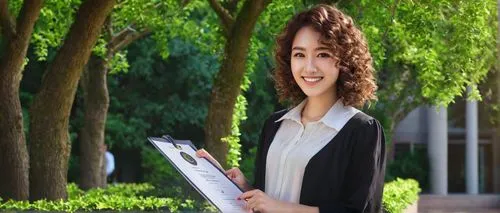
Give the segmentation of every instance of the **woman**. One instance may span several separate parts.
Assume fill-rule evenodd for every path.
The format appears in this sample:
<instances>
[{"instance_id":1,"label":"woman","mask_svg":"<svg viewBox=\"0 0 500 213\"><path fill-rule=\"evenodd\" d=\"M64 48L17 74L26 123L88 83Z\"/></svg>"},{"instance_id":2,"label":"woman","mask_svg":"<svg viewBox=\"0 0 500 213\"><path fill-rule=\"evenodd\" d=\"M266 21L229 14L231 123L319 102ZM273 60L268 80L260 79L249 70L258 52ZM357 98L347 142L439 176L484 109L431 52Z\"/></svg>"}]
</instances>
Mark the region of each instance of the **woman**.
<instances>
[{"instance_id":1,"label":"woman","mask_svg":"<svg viewBox=\"0 0 500 213\"><path fill-rule=\"evenodd\" d=\"M279 111L270 116L265 123L260 138L256 159L254 184L250 185L237 167L229 170L225 173L245 191L238 199L247 200L247 209L256 212L380 212L385 168L385 151L383 130L378 121L356 109L375 99L376 86L373 75L372 59L365 40L360 30L355 27L351 18L332 6L319 5L293 17L277 39L276 58L277 65L274 75L277 90L281 101L287 101L296 106L289 110ZM197 154L218 164L205 150L199 150Z\"/></svg>"}]
</instances>

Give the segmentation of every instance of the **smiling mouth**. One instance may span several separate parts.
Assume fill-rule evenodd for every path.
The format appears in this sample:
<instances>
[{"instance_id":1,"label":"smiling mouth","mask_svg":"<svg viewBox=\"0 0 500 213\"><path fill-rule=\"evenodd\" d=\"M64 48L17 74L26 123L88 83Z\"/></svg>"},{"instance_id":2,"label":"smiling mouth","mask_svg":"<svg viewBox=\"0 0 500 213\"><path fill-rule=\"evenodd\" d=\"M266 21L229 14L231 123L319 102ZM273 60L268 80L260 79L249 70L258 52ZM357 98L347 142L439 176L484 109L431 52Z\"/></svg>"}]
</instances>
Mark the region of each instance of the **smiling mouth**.
<instances>
[{"instance_id":1,"label":"smiling mouth","mask_svg":"<svg viewBox=\"0 0 500 213\"><path fill-rule=\"evenodd\" d=\"M317 82L323 79L323 77L302 77L306 82L313 83Z\"/></svg>"}]
</instances>

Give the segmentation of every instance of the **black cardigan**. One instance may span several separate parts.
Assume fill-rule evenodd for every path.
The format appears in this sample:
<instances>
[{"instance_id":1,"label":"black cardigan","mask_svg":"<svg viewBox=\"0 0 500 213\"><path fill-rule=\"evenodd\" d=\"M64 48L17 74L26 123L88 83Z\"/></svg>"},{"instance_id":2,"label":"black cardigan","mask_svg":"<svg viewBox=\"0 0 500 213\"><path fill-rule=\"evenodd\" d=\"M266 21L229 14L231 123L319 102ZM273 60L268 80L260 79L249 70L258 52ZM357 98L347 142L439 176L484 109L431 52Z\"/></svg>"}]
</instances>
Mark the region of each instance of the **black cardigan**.
<instances>
[{"instance_id":1,"label":"black cardigan","mask_svg":"<svg viewBox=\"0 0 500 213\"><path fill-rule=\"evenodd\" d=\"M382 128L377 120L359 111L346 124L330 142L311 158L306 167L304 174L300 196L300 204L319 207L320 212L351 213L373 213L382 211L381 205L385 171L385 140ZM282 117L287 111L283 110L272 114L266 121L261 133L255 164L255 178L254 187L263 191L265 190L265 183L266 161L268 150L281 123L275 121Z\"/></svg>"}]
</instances>

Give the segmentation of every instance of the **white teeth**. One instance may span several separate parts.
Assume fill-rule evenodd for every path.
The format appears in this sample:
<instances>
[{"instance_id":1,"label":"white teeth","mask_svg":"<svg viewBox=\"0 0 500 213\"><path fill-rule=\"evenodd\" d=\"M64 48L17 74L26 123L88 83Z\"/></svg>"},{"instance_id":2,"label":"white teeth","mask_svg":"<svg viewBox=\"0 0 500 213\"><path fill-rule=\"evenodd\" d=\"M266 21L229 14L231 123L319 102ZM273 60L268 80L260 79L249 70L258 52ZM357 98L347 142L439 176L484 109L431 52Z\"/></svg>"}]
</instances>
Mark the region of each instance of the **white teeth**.
<instances>
[{"instance_id":1,"label":"white teeth","mask_svg":"<svg viewBox=\"0 0 500 213\"><path fill-rule=\"evenodd\" d=\"M304 80L308 82L316 82L322 79L322 77L314 78L303 77Z\"/></svg>"}]
</instances>

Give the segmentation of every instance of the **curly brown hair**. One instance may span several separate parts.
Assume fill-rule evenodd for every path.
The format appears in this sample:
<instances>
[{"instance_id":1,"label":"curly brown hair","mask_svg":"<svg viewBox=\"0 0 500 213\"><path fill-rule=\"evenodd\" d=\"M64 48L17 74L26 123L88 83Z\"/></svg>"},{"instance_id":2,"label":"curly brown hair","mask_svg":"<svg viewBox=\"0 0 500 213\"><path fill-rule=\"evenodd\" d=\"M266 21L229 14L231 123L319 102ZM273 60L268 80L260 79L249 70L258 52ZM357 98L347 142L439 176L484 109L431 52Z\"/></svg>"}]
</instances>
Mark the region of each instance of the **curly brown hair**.
<instances>
[{"instance_id":1,"label":"curly brown hair","mask_svg":"<svg viewBox=\"0 0 500 213\"><path fill-rule=\"evenodd\" d=\"M362 107L365 103L376 99L375 92L377 88L373 74L372 58L368 48L367 43L362 33L354 24L352 19L333 6L321 4L302 12L294 16L288 23L276 41L275 55L276 65L274 73L275 86L281 102L289 101L295 105L302 101L306 96L295 81L292 74L291 67L291 56L293 40L297 31L304 27L309 26L321 34L321 38L320 42L330 48L338 60L339 72L339 77L337 81L337 97L343 98L343 104L347 106Z\"/></svg>"}]
</instances>

